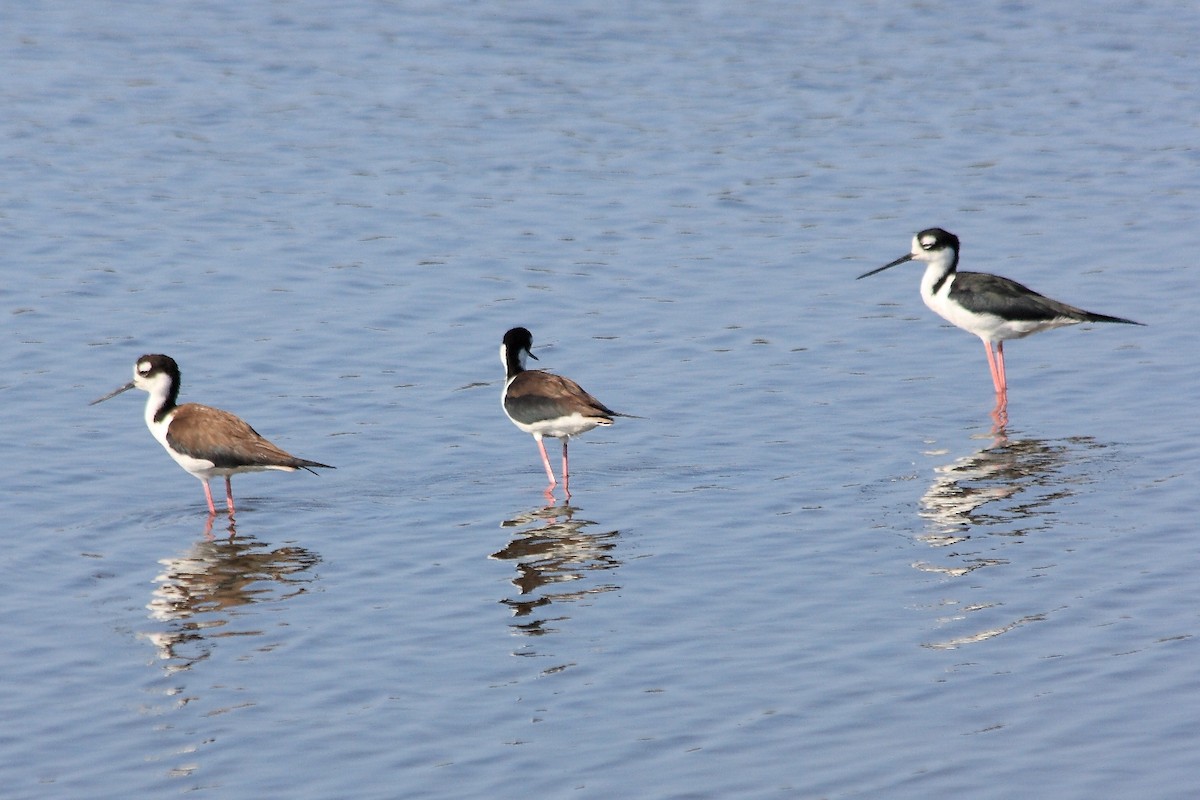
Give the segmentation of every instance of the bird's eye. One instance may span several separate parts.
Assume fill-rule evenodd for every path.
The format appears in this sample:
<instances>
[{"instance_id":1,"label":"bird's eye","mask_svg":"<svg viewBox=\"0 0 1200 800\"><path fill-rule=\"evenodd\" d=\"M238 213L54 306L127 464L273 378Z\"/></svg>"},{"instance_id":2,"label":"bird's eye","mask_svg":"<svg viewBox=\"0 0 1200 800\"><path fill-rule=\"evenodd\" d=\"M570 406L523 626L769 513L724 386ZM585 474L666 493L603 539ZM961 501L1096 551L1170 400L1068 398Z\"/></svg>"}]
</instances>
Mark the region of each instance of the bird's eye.
<instances>
[{"instance_id":1,"label":"bird's eye","mask_svg":"<svg viewBox=\"0 0 1200 800\"><path fill-rule=\"evenodd\" d=\"M151 365L147 363L143 363L138 365L138 369L139 375L146 376L151 372Z\"/></svg>"},{"instance_id":2,"label":"bird's eye","mask_svg":"<svg viewBox=\"0 0 1200 800\"><path fill-rule=\"evenodd\" d=\"M922 238L919 243L924 250L930 250L936 244L936 240L932 238Z\"/></svg>"}]
</instances>

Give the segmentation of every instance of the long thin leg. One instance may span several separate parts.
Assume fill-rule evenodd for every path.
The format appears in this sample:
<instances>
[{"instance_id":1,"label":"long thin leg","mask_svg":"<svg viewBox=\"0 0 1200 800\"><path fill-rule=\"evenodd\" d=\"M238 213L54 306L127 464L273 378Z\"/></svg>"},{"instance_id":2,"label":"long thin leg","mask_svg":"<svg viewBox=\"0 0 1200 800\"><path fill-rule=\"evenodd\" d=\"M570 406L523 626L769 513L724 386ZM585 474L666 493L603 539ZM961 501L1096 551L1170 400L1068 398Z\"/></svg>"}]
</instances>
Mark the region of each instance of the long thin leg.
<instances>
[{"instance_id":1,"label":"long thin leg","mask_svg":"<svg viewBox=\"0 0 1200 800\"><path fill-rule=\"evenodd\" d=\"M216 513L208 480L202 480L202 484L204 489L205 494L210 515L214 517Z\"/></svg>"},{"instance_id":2,"label":"long thin leg","mask_svg":"<svg viewBox=\"0 0 1200 800\"><path fill-rule=\"evenodd\" d=\"M1006 390L1006 386L1004 386L1004 343L997 344L1001 353L997 355L991 352L991 343L988 339L984 339L983 344L983 349L988 351L988 368L991 372L991 385L995 387L997 395L1002 395Z\"/></svg>"},{"instance_id":3,"label":"long thin leg","mask_svg":"<svg viewBox=\"0 0 1200 800\"><path fill-rule=\"evenodd\" d=\"M995 346L995 354L993 355L992 344L985 340L985 347L987 352L994 385L996 392L996 405L992 412L994 423L993 432L1003 432L1008 423L1006 375L1003 352L1003 341L997 342Z\"/></svg>"},{"instance_id":4,"label":"long thin leg","mask_svg":"<svg viewBox=\"0 0 1200 800\"><path fill-rule=\"evenodd\" d=\"M230 516L232 517L235 511L234 500L232 493L231 482L231 476L225 476L225 483L227 495L227 504Z\"/></svg>"},{"instance_id":5,"label":"long thin leg","mask_svg":"<svg viewBox=\"0 0 1200 800\"><path fill-rule=\"evenodd\" d=\"M552 470L542 438L540 436L535 438L539 449L545 470L549 480L549 488L556 486L556 480Z\"/></svg>"},{"instance_id":6,"label":"long thin leg","mask_svg":"<svg viewBox=\"0 0 1200 800\"><path fill-rule=\"evenodd\" d=\"M569 486L568 455L568 437L564 437L562 440L563 451L562 462L562 470L564 494L569 498L570 497Z\"/></svg>"},{"instance_id":7,"label":"long thin leg","mask_svg":"<svg viewBox=\"0 0 1200 800\"><path fill-rule=\"evenodd\" d=\"M1003 341L997 342L997 363L1000 389L999 387L999 392L1006 397L1007 389L1006 374L1003 345Z\"/></svg>"},{"instance_id":8,"label":"long thin leg","mask_svg":"<svg viewBox=\"0 0 1200 800\"><path fill-rule=\"evenodd\" d=\"M1000 393L1000 379L996 374L996 354L991 352L991 343L987 339L983 339L983 348L988 354L988 370L991 374L991 385L995 388L997 395Z\"/></svg>"}]
</instances>

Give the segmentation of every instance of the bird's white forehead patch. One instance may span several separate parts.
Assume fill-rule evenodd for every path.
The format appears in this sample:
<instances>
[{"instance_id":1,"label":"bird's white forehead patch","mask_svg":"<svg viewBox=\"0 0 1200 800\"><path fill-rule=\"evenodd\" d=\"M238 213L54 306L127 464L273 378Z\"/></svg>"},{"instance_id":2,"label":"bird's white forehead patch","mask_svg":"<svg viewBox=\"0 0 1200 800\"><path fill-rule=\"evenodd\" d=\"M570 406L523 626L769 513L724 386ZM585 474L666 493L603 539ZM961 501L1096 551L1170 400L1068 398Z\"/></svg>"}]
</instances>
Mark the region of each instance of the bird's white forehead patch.
<instances>
[{"instance_id":1,"label":"bird's white forehead patch","mask_svg":"<svg viewBox=\"0 0 1200 800\"><path fill-rule=\"evenodd\" d=\"M937 238L930 234L929 234L919 237L919 244L923 249L927 249L937 242Z\"/></svg>"},{"instance_id":2,"label":"bird's white forehead patch","mask_svg":"<svg viewBox=\"0 0 1200 800\"><path fill-rule=\"evenodd\" d=\"M151 363L148 361L142 361L137 364L137 371L143 375L148 374L151 370Z\"/></svg>"}]
</instances>

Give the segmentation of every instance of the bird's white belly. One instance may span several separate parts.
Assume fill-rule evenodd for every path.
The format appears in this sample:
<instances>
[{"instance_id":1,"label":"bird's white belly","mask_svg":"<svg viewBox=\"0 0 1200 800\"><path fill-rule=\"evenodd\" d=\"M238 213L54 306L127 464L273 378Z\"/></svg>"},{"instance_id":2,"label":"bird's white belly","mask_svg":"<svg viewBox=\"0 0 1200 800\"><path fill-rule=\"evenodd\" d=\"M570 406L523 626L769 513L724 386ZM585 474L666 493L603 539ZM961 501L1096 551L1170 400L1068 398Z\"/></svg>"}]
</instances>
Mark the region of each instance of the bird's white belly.
<instances>
[{"instance_id":1,"label":"bird's white belly","mask_svg":"<svg viewBox=\"0 0 1200 800\"><path fill-rule=\"evenodd\" d=\"M190 474L202 480L207 480L220 474L211 461L197 458L177 452L168 447L164 441L163 445L167 452L178 465Z\"/></svg>"},{"instance_id":2,"label":"bird's white belly","mask_svg":"<svg viewBox=\"0 0 1200 800\"><path fill-rule=\"evenodd\" d=\"M535 436L557 438L565 438L581 434L594 428L601 424L608 424L602 420L594 418L585 417L578 413L549 420L545 420L530 424L514 421L518 428L525 432Z\"/></svg>"}]
</instances>

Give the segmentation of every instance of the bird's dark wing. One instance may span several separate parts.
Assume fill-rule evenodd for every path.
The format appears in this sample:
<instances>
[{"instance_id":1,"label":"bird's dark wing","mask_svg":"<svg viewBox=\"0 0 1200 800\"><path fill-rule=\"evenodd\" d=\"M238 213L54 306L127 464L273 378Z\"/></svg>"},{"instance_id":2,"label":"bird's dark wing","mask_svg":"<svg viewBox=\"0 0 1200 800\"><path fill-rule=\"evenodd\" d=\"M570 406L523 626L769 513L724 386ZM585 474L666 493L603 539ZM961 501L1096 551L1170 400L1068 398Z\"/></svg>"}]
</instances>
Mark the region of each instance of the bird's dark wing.
<instances>
[{"instance_id":1,"label":"bird's dark wing","mask_svg":"<svg viewBox=\"0 0 1200 800\"><path fill-rule=\"evenodd\" d=\"M611 423L613 417L618 415L584 390L574 381L566 377L538 370L528 370L519 373L509 386L505 396L505 410L516 420L524 424L532 424L544 420L578 413L584 417L601 420L601 424Z\"/></svg>"},{"instance_id":2,"label":"bird's dark wing","mask_svg":"<svg viewBox=\"0 0 1200 800\"><path fill-rule=\"evenodd\" d=\"M956 276L951 288L950 297L968 310L977 313L990 313L1010 320L1036 322L1058 319L1068 319L1083 322L1113 322L1131 324L1140 324L1128 319L1093 313L1044 296L1015 281L1001 276L984 273L959 272Z\"/></svg>"},{"instance_id":3,"label":"bird's dark wing","mask_svg":"<svg viewBox=\"0 0 1200 800\"><path fill-rule=\"evenodd\" d=\"M327 465L295 457L265 439L243 420L226 411L194 403L189 403L178 407L166 434L167 443L176 451L193 457L210 461L218 468L232 469L240 467L333 468Z\"/></svg>"}]
</instances>

